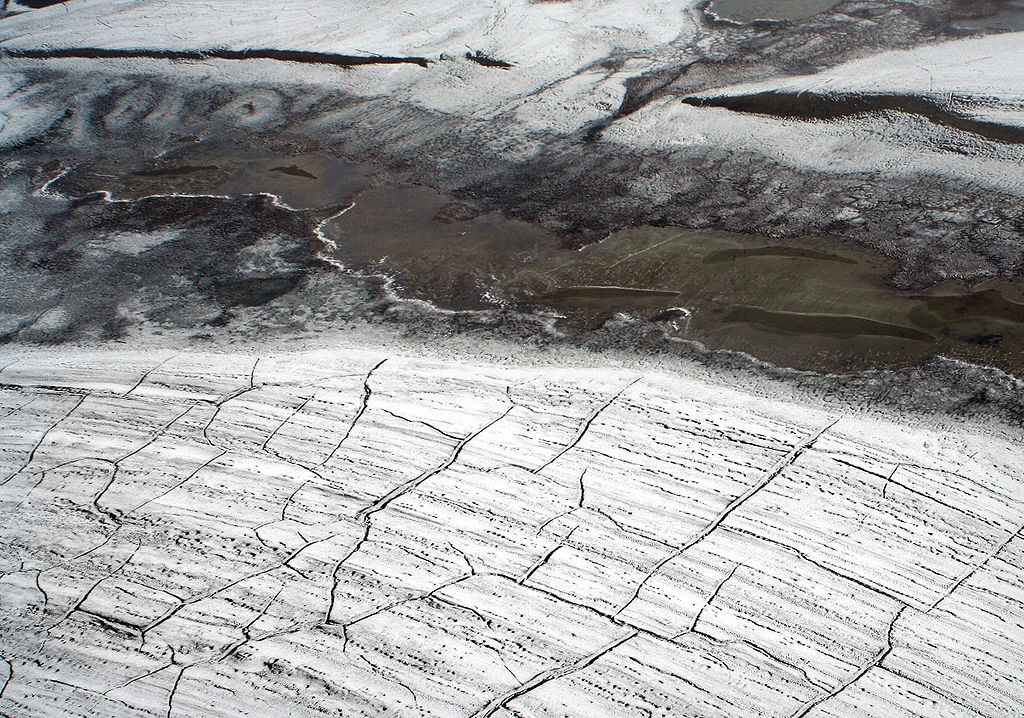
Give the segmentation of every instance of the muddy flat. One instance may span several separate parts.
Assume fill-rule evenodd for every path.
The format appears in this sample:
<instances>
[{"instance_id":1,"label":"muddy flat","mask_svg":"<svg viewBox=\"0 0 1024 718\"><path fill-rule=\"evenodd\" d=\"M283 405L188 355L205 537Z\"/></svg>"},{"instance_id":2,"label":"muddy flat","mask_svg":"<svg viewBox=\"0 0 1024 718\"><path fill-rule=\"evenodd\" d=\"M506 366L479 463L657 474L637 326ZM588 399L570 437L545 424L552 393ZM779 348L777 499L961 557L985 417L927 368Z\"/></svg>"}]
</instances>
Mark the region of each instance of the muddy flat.
<instances>
[{"instance_id":1,"label":"muddy flat","mask_svg":"<svg viewBox=\"0 0 1024 718\"><path fill-rule=\"evenodd\" d=\"M273 194L290 207L301 208L329 207L344 202L365 185L365 176L355 164L320 153L281 156L249 149L234 147L225 143L201 143L139 163L135 168L113 167L86 163L72 170L59 184L63 191L78 194L101 190L111 192L116 198L129 199L155 195L191 195L240 196L248 194Z\"/></svg>"},{"instance_id":2,"label":"muddy flat","mask_svg":"<svg viewBox=\"0 0 1024 718\"><path fill-rule=\"evenodd\" d=\"M713 0L707 10L719 19L743 23L761 20L798 20L810 17L830 9L838 4L838 0Z\"/></svg>"},{"instance_id":3,"label":"muddy flat","mask_svg":"<svg viewBox=\"0 0 1024 718\"><path fill-rule=\"evenodd\" d=\"M897 289L890 281L897 264L836 235L772 238L749 234L667 227L638 227L618 232L600 243L577 250L564 248L556 236L496 215L466 221L449 218L450 206L441 195L419 188L377 188L357 198L355 208L329 224L326 231L337 243L339 260L349 267L393 276L399 292L452 309L484 309L501 305L528 312L557 312L562 329L584 334L621 312L656 323L674 339L699 342L711 348L741 351L783 366L830 371L907 366L940 354L1003 368L1014 373L1024 372L1024 320L1020 285L995 279L977 283L941 282L925 292ZM686 308L685 321L665 315L665 309Z\"/></svg>"}]
</instances>

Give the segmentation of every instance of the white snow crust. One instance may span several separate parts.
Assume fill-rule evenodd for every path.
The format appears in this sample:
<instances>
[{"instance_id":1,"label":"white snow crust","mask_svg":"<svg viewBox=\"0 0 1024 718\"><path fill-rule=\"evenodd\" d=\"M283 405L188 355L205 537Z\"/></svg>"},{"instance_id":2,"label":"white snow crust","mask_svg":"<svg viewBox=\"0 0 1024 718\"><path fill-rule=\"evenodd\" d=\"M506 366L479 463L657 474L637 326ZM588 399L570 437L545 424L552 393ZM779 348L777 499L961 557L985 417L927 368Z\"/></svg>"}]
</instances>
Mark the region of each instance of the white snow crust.
<instances>
[{"instance_id":1,"label":"white snow crust","mask_svg":"<svg viewBox=\"0 0 1024 718\"><path fill-rule=\"evenodd\" d=\"M978 430L896 423L839 406L816 406L729 388L716 381L612 366L424 358L355 348L268 355L67 350L10 352L3 361L0 434L0 713L38 716L635 716L1016 716L1024 710L1021 675L1024 611L1021 444Z\"/></svg>"},{"instance_id":2,"label":"white snow crust","mask_svg":"<svg viewBox=\"0 0 1024 718\"><path fill-rule=\"evenodd\" d=\"M769 81L736 85L703 94L737 94L775 89L788 92L881 93L928 95L940 97L951 95L1018 102L1024 101L1024 32L989 35L882 53L842 64L814 74L773 79Z\"/></svg>"}]
</instances>

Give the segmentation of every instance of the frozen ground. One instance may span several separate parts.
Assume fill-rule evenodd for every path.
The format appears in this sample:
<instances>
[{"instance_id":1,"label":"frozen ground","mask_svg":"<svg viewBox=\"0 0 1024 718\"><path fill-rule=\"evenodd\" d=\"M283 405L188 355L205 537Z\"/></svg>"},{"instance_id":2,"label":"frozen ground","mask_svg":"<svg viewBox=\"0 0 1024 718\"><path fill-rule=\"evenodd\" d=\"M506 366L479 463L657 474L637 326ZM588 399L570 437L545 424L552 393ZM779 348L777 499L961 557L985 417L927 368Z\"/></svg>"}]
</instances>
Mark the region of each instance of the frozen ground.
<instances>
[{"instance_id":1,"label":"frozen ground","mask_svg":"<svg viewBox=\"0 0 1024 718\"><path fill-rule=\"evenodd\" d=\"M587 359L588 365L463 356L460 361L412 357L390 348L256 355L73 350L8 352L3 368L0 619L0 712L13 716L221 716L257 715L476 716L1015 716L1024 711L1021 671L1024 607L1020 431L905 419L896 424L847 405L800 402L727 388L712 376L696 379Z\"/></svg>"}]
</instances>

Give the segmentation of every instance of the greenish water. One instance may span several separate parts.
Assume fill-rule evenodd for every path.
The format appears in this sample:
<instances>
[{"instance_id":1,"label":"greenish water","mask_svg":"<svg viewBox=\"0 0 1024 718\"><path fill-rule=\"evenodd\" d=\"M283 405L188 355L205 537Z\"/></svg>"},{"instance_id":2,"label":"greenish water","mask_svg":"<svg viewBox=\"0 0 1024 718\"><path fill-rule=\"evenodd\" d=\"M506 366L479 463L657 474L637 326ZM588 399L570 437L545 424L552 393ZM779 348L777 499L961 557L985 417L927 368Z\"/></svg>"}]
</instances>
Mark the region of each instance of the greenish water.
<instances>
[{"instance_id":1,"label":"greenish water","mask_svg":"<svg viewBox=\"0 0 1024 718\"><path fill-rule=\"evenodd\" d=\"M897 265L840 238L825 236L773 240L763 237L706 230L640 227L617 233L603 243L526 265L507 281L509 292L520 300L548 305L563 313L567 325L588 326L617 311L633 312L653 318L672 306L687 309L663 318L672 336L700 341L713 348L737 349L778 364L811 369L836 370L909 365L939 353L1020 373L1024 370L1024 296L1020 282L988 281L972 286L959 282L944 282L925 292L903 292L886 283Z\"/></svg>"},{"instance_id":2,"label":"greenish water","mask_svg":"<svg viewBox=\"0 0 1024 718\"><path fill-rule=\"evenodd\" d=\"M424 188L376 188L357 197L355 208L327 228L345 264L392 275L400 292L456 309L483 308L500 304L522 310L556 312L563 331L585 333L621 311L656 323L674 338L698 341L712 348L739 350L780 365L831 371L912 365L938 353L1003 368L1019 375L1024 369L1024 297L1019 283L991 281L972 286L949 281L924 292L903 292L886 283L897 265L839 237L822 236L779 239L710 230L648 227L630 228L581 250L564 249L556 238L533 226L491 215L466 221L454 217L446 198Z\"/></svg>"}]
</instances>

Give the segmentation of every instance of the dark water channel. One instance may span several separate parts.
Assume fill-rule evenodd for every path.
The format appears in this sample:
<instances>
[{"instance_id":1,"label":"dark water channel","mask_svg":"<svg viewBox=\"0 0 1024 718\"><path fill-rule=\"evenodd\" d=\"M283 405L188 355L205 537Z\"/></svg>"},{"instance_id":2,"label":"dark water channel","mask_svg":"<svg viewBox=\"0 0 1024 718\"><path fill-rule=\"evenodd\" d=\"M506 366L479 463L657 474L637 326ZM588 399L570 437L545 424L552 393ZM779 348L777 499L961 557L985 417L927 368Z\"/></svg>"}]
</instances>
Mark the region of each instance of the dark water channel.
<instances>
[{"instance_id":1,"label":"dark water channel","mask_svg":"<svg viewBox=\"0 0 1024 718\"><path fill-rule=\"evenodd\" d=\"M842 0L712 0L706 7L706 12L720 20L742 24L764 21L801 21L830 10L840 5ZM987 33L1014 32L1024 30L1024 0L996 0L992 2L976 2L972 0L966 0L957 7L958 11L969 15L976 12L975 17L965 17L952 22L951 27L955 29Z\"/></svg>"}]
</instances>

